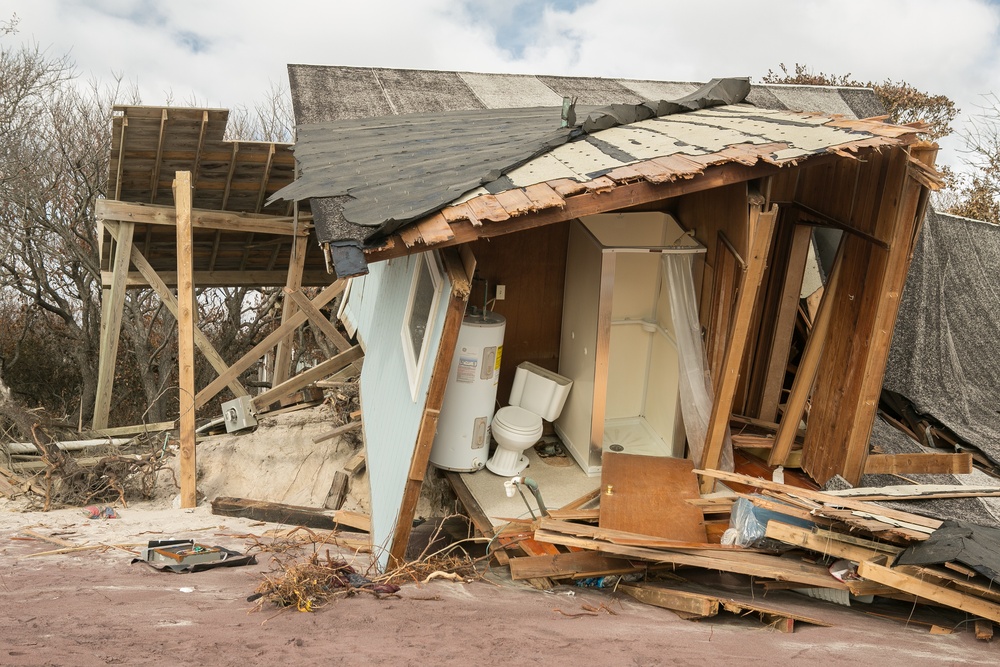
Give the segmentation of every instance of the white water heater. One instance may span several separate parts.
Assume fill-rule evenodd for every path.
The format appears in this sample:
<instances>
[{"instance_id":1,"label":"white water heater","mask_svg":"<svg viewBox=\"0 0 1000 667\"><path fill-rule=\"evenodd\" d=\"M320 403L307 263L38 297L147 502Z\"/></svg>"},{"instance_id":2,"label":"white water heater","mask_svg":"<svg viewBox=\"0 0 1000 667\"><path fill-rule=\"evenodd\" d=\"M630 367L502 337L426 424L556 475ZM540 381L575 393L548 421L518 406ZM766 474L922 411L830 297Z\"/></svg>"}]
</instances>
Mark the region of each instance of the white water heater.
<instances>
[{"instance_id":1,"label":"white water heater","mask_svg":"<svg viewBox=\"0 0 1000 667\"><path fill-rule=\"evenodd\" d=\"M431 463L442 469L461 472L476 471L484 466L489 456L490 424L494 415L506 320L503 316L489 312L465 316L460 330L439 419L437 431L430 458Z\"/></svg>"}]
</instances>

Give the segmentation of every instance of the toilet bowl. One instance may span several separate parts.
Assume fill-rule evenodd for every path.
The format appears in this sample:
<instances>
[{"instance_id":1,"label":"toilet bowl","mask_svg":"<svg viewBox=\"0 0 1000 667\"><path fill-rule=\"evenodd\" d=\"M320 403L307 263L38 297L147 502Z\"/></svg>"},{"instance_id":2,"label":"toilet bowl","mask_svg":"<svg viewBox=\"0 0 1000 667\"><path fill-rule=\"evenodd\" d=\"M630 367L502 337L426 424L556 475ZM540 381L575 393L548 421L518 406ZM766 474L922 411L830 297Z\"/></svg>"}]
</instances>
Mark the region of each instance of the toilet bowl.
<instances>
[{"instance_id":1,"label":"toilet bowl","mask_svg":"<svg viewBox=\"0 0 1000 667\"><path fill-rule=\"evenodd\" d=\"M572 380L525 361L517 367L508 406L501 408L495 413L491 425L491 432L498 445L493 455L486 463L487 469L496 474L507 477L519 475L529 464L524 451L539 441L543 431L543 419L553 421L558 417L565 403L572 384Z\"/></svg>"},{"instance_id":2,"label":"toilet bowl","mask_svg":"<svg viewBox=\"0 0 1000 667\"><path fill-rule=\"evenodd\" d=\"M522 453L540 440L543 430L543 421L541 417L523 408L515 406L506 406L496 412L491 427L491 431L498 444L497 450L487 463L487 468L496 474L507 477L515 476L521 473L528 465L528 459Z\"/></svg>"}]
</instances>

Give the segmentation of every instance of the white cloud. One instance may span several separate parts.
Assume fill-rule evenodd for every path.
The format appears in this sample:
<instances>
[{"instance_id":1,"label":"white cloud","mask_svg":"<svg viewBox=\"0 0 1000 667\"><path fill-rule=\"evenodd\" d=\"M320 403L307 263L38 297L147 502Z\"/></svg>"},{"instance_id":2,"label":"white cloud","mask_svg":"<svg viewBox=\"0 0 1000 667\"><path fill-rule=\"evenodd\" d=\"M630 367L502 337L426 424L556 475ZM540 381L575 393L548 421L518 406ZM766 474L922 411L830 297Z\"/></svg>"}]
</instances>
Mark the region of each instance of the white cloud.
<instances>
[{"instance_id":1,"label":"white cloud","mask_svg":"<svg viewBox=\"0 0 1000 667\"><path fill-rule=\"evenodd\" d=\"M174 102L230 106L254 101L274 83L286 83L286 63L300 63L588 75L677 80L705 80L714 76L748 75L758 79L780 63L805 63L815 70L875 80L906 80L921 89L950 96L966 111L972 111L981 94L1000 91L1000 7L987 0L842 0L834 4L817 0L776 0L765 3L730 0L673 1L565 0L543 3L525 0L479 2L475 0L372 0L356 3L304 0L267 1L259 0L35 0L18 9L21 33L5 40L32 38L56 53L70 51L83 75L109 79L113 71L138 82L145 104L161 104L171 95Z\"/></svg>"}]
</instances>

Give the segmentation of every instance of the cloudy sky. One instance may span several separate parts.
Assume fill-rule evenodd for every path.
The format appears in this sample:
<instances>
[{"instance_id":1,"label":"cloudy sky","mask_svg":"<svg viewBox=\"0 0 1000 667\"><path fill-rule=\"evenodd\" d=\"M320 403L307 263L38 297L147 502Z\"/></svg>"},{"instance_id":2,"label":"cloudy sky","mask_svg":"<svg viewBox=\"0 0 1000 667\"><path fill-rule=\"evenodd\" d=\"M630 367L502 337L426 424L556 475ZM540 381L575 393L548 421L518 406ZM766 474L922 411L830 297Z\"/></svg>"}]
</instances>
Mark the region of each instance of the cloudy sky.
<instances>
[{"instance_id":1,"label":"cloudy sky","mask_svg":"<svg viewBox=\"0 0 1000 667\"><path fill-rule=\"evenodd\" d=\"M18 14L18 34L1 38L6 46L31 40L55 54L70 53L82 76L110 80L116 73L137 84L145 104L184 103L226 107L251 103L275 84L286 85L286 63L299 63L704 81L716 76L750 76L756 81L780 64L806 63L815 71L852 75L859 80L903 79L923 90L951 96L965 114L975 113L985 94L1000 92L1000 0L774 0L754 2L743 0L387 0L0 0L0 21ZM953 164L959 159L952 145L943 160Z\"/></svg>"}]
</instances>

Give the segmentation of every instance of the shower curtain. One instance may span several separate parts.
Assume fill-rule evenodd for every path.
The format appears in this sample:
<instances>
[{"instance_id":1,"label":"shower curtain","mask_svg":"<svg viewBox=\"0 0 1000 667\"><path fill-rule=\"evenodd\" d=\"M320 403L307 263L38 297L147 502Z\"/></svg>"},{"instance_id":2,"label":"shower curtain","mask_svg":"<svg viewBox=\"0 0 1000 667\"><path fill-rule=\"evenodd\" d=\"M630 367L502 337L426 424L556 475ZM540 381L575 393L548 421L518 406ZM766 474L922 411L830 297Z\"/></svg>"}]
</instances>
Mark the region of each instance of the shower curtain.
<instances>
[{"instance_id":1,"label":"shower curtain","mask_svg":"<svg viewBox=\"0 0 1000 667\"><path fill-rule=\"evenodd\" d=\"M702 338L693 275L693 254L667 254L662 255L664 278L669 292L670 308L679 360L679 393L682 415L691 458L696 465L700 465L714 396L706 352ZM719 468L728 471L734 470L732 443L727 425Z\"/></svg>"}]
</instances>

